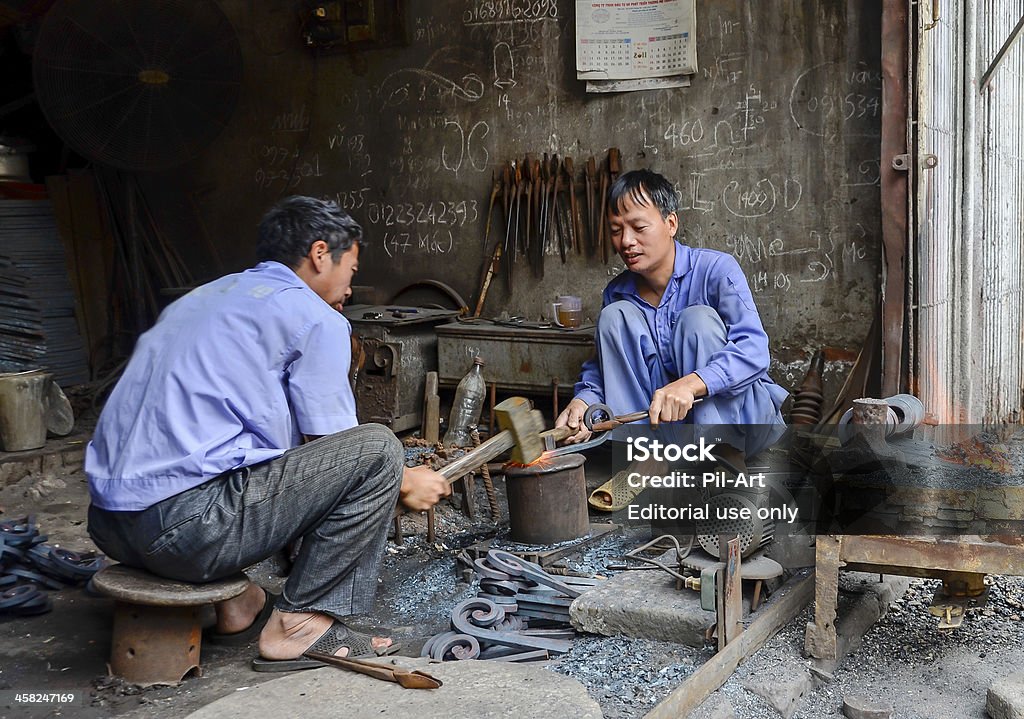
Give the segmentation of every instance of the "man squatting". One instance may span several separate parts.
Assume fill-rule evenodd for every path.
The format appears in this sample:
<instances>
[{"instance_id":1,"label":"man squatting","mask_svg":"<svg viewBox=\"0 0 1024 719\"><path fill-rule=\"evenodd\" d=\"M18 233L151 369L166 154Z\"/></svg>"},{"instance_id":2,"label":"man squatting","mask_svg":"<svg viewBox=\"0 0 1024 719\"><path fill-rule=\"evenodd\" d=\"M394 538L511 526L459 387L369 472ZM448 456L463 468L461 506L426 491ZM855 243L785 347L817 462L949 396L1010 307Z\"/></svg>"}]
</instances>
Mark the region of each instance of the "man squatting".
<instances>
[{"instance_id":1,"label":"man squatting","mask_svg":"<svg viewBox=\"0 0 1024 719\"><path fill-rule=\"evenodd\" d=\"M596 336L596 356L584 364L573 399L559 416L555 425L579 429L567 442L582 442L591 435L581 421L588 404L602 401L619 415L648 408L651 425L685 420L700 425L727 426L732 429L730 443L749 458L778 438L784 421L779 408L788 394L768 376L769 358L768 341L743 272L732 255L708 249L688 247L676 241L678 198L672 184L663 176L647 169L623 173L609 189L608 202L612 244L627 268L604 288Z\"/></svg>"}]
</instances>

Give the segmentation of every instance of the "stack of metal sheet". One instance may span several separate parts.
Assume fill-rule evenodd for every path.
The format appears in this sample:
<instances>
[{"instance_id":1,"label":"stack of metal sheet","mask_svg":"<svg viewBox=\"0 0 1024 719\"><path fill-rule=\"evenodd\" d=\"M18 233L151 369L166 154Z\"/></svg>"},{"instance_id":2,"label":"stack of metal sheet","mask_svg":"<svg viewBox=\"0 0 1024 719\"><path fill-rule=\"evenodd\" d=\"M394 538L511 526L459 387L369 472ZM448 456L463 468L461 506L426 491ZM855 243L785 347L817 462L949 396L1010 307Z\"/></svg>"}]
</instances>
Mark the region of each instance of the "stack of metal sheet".
<instances>
[{"instance_id":1,"label":"stack of metal sheet","mask_svg":"<svg viewBox=\"0 0 1024 719\"><path fill-rule=\"evenodd\" d=\"M50 203L41 201L0 200L0 371L18 371L40 368L50 370L59 384L68 385L89 381L88 362L75 315L75 301L69 280L63 247L58 235L55 217Z\"/></svg>"}]
</instances>

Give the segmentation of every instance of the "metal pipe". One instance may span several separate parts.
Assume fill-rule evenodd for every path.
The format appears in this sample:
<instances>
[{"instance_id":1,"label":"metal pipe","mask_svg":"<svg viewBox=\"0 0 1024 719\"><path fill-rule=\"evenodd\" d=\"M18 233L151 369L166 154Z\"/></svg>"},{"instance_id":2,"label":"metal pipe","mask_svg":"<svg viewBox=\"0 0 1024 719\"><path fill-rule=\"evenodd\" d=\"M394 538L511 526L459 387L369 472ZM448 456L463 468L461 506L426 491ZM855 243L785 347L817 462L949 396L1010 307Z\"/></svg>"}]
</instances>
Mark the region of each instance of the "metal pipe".
<instances>
[{"instance_id":1,"label":"metal pipe","mask_svg":"<svg viewBox=\"0 0 1024 719\"><path fill-rule=\"evenodd\" d=\"M1021 35L1024 30L1024 16L1022 16L1015 27L1011 32L982 76L978 91L979 93L984 91L990 82L995 72L1014 43Z\"/></svg>"},{"instance_id":2,"label":"metal pipe","mask_svg":"<svg viewBox=\"0 0 1024 719\"><path fill-rule=\"evenodd\" d=\"M883 314L882 365L882 394L891 395L900 392L903 354L903 337L906 315L906 282L905 265L907 240L908 180L906 173L895 169L892 162L895 157L906 153L908 145L908 97L907 93L908 17L907 4L902 0L884 0L882 14L882 112L880 177L882 202L883 278L882 309Z\"/></svg>"}]
</instances>

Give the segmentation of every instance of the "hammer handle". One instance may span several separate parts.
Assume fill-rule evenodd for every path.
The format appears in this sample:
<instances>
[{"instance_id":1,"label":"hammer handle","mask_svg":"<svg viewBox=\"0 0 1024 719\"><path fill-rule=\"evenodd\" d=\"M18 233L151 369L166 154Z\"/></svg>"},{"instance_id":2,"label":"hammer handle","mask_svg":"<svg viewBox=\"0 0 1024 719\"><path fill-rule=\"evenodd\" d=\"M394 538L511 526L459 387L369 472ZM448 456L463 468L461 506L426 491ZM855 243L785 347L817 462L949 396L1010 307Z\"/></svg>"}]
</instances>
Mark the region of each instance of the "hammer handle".
<instances>
[{"instance_id":1,"label":"hammer handle","mask_svg":"<svg viewBox=\"0 0 1024 719\"><path fill-rule=\"evenodd\" d=\"M508 429L499 432L475 448L437 471L447 479L450 484L454 482L478 467L496 458L514 447L515 443L514 435Z\"/></svg>"},{"instance_id":2,"label":"hammer handle","mask_svg":"<svg viewBox=\"0 0 1024 719\"><path fill-rule=\"evenodd\" d=\"M514 435L508 430L503 430L461 457L437 471L452 483L484 464L496 458L514 447L515 443ZM543 431L540 435L541 439L550 436L554 442L560 442L575 432L566 426Z\"/></svg>"}]
</instances>

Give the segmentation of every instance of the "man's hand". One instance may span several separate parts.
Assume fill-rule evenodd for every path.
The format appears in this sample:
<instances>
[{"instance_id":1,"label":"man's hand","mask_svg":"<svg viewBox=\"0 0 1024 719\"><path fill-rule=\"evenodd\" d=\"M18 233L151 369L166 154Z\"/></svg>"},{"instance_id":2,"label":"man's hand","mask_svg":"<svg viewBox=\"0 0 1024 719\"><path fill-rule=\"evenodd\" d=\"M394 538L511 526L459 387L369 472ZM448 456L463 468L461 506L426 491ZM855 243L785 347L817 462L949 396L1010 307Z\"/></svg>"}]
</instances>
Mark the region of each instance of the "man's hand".
<instances>
[{"instance_id":1,"label":"man's hand","mask_svg":"<svg viewBox=\"0 0 1024 719\"><path fill-rule=\"evenodd\" d=\"M443 476L426 466L418 466L404 469L400 493L400 502L409 509L415 511L425 511L433 507L443 498L451 495L451 488L448 482Z\"/></svg>"},{"instance_id":2,"label":"man's hand","mask_svg":"<svg viewBox=\"0 0 1024 719\"><path fill-rule=\"evenodd\" d=\"M655 391L649 409L650 424L655 427L661 422L673 422L682 420L686 417L693 405L696 398L707 395L707 387L698 374L692 373Z\"/></svg>"},{"instance_id":3,"label":"man's hand","mask_svg":"<svg viewBox=\"0 0 1024 719\"><path fill-rule=\"evenodd\" d=\"M559 415L555 424L556 428L565 426L578 431L564 441L568 444L578 443L588 439L591 435L591 431L587 429L583 422L583 415L588 406L582 399L574 398Z\"/></svg>"}]
</instances>

